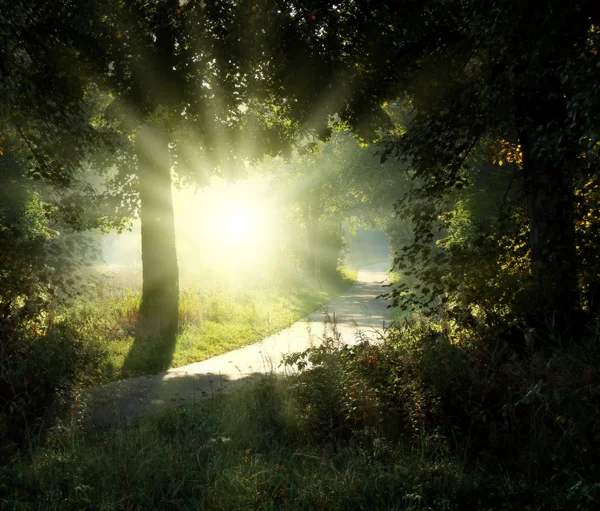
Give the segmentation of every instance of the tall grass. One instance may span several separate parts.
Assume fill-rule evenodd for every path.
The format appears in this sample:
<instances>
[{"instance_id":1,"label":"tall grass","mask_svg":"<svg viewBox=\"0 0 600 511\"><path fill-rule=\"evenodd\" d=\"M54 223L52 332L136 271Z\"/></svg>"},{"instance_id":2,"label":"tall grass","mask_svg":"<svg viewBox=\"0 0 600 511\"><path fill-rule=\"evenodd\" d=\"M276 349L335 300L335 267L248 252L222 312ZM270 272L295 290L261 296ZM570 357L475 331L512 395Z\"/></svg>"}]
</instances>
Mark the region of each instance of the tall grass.
<instances>
[{"instance_id":1,"label":"tall grass","mask_svg":"<svg viewBox=\"0 0 600 511\"><path fill-rule=\"evenodd\" d=\"M410 455L409 451L366 433L350 441L334 440L322 444L311 432L302 409L294 399L289 380L269 376L253 382L235 393L145 420L137 426L86 434L68 429L56 434L48 444L17 460L4 473L2 507L6 509L229 509L233 510L276 509L302 510L309 509L427 509L428 503L435 502L439 509L455 509L448 496L462 484L460 470L448 460L430 464Z\"/></svg>"}]
</instances>

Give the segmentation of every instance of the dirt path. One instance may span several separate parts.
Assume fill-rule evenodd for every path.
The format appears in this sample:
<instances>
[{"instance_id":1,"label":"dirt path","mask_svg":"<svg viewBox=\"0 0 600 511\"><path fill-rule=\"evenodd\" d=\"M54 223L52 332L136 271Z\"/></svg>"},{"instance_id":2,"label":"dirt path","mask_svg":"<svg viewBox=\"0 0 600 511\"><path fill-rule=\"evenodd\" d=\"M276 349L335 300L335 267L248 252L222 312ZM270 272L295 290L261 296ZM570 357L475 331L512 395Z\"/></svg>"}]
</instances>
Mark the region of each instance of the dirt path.
<instances>
[{"instance_id":1,"label":"dirt path","mask_svg":"<svg viewBox=\"0 0 600 511\"><path fill-rule=\"evenodd\" d=\"M256 374L284 370L279 365L285 354L304 350L320 343L329 321L335 319L343 343L350 344L356 342L357 330L372 338L390 320L386 302L375 297L385 291L381 284L387 281L387 272L391 264L386 262L359 269L357 282L342 295L329 302L326 306L301 319L288 328L255 344L200 362L169 370L161 373L118 381L92 390L88 395L86 408L88 412L86 422L90 425L103 426L136 419L144 414L189 403L212 396L223 391L227 386Z\"/></svg>"}]
</instances>

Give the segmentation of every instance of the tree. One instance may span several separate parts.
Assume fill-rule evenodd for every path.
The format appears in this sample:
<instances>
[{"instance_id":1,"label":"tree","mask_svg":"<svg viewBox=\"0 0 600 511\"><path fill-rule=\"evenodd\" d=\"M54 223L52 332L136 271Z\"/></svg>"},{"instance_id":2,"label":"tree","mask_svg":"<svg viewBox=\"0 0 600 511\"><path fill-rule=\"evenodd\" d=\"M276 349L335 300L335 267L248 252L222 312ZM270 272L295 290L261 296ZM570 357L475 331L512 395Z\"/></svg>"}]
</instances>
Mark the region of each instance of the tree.
<instances>
[{"instance_id":1,"label":"tree","mask_svg":"<svg viewBox=\"0 0 600 511\"><path fill-rule=\"evenodd\" d=\"M381 162L372 146L360 145L355 136L338 124L327 140L308 142L296 151L288 161L277 159L271 162L268 168L272 172L274 186L284 190L283 194L295 213L294 222L303 226L305 241L302 248L307 273L315 279L331 278L335 273L345 244L342 226L348 220L353 226L366 225L383 225L385 229L391 225L392 207L397 197L408 189L408 178L399 172L395 164Z\"/></svg>"},{"instance_id":2,"label":"tree","mask_svg":"<svg viewBox=\"0 0 600 511\"><path fill-rule=\"evenodd\" d=\"M311 113L313 126L326 123L327 118L312 109L327 81L308 89L297 85L295 68L308 60L313 65L325 59L319 50L305 44L294 20L277 2L266 2L256 5L233 1L213 3L164 0L156 2L101 3L93 15L94 33L100 35L97 43L103 50L102 65L114 98L105 118L125 134L135 139L120 146L116 152L120 178L113 181L117 195L122 196L130 185L132 170L138 182L142 230L143 292L139 336L173 339L177 328L178 276L174 234L171 191L171 170L176 171L183 181L202 181L207 171L226 175L242 165L242 158L255 159L266 153L276 153L285 150ZM293 62L286 53L278 59L281 46L293 51ZM320 77L331 71L324 67ZM266 21L271 29L263 30Z\"/></svg>"},{"instance_id":3,"label":"tree","mask_svg":"<svg viewBox=\"0 0 600 511\"><path fill-rule=\"evenodd\" d=\"M347 107L357 111L373 109L384 100L404 99L407 110L403 132L389 134L385 156L395 155L407 162L421 185L416 195L407 196L399 205L400 209L413 218L416 229L429 239L444 197L465 185L464 167L470 154L484 139L505 140L521 146L529 231L528 243L533 279L536 283L539 308L529 322L534 325L553 312L564 330L578 307L574 204L574 180L582 173L596 172L588 165L598 140L597 89L590 76L598 73L597 58L599 12L596 3L585 1L568 4L549 0L532 2L464 0L460 1L415 3L402 1L393 3L347 2L335 3L345 22L338 36L344 43L345 52L355 63L356 79L361 85ZM428 197L430 208L417 212L414 199ZM356 108L358 97L362 97L361 108Z\"/></svg>"},{"instance_id":4,"label":"tree","mask_svg":"<svg viewBox=\"0 0 600 511\"><path fill-rule=\"evenodd\" d=\"M111 147L111 134L105 127L94 122L100 107L90 85L89 75L93 75L94 67L77 49L77 37L84 29L79 25L70 23L70 8L63 3L53 4L45 2L38 5L18 3L2 9L4 13L0 21L0 47L2 58L0 68L0 166L2 170L3 192L0 202L3 245L6 249L0 264L5 281L0 302L3 327L7 328L11 315L31 320L58 285L64 291L66 280L64 258L76 259L79 252L71 246L72 257L57 249L58 227L62 230L121 225L119 219L102 218L96 200L97 195L86 179L83 165L97 150Z\"/></svg>"},{"instance_id":5,"label":"tree","mask_svg":"<svg viewBox=\"0 0 600 511\"><path fill-rule=\"evenodd\" d=\"M177 328L177 300L178 276L172 220L171 171L175 169L182 181L202 182L207 171L228 174L233 166L242 166L241 157L255 159L266 153L277 153L289 147L290 140L302 129L324 134L334 99L329 91L337 64L328 47L334 39L321 37L318 44L306 37L313 27L312 14L301 7L295 10L285 2L266 1L255 4L233 1L205 2L169 0L116 2L36 2L15 10L4 26L7 35L5 53L14 57L5 67L4 81L11 128L20 132L46 178L71 186L70 175L94 155L94 165L109 173L109 191L104 198L112 200L121 215L142 215L144 284L140 323L140 337L172 337ZM99 155L96 137L100 132L112 135ZM57 149L50 137L39 135L54 131L64 137ZM26 107L33 97L32 105L21 123L16 102ZM303 82L310 77L311 88Z\"/></svg>"}]
</instances>

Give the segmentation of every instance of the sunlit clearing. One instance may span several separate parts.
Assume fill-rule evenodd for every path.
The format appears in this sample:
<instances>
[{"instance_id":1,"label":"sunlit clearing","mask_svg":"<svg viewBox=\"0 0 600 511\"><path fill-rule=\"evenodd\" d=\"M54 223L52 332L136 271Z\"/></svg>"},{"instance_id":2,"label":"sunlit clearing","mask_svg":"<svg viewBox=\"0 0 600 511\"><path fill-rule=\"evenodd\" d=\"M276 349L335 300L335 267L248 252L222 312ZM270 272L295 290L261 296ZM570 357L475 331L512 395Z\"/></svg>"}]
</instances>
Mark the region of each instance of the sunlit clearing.
<instances>
[{"instance_id":1,"label":"sunlit clearing","mask_svg":"<svg viewBox=\"0 0 600 511\"><path fill-rule=\"evenodd\" d=\"M284 244L282 237L290 236L290 227L283 228L281 205L277 205L272 188L266 178L246 180L231 184L214 177L210 186L196 191L188 188L173 190L177 254L182 285L234 282L243 286L252 281L267 281L278 274L278 266L283 259L281 251ZM139 270L141 265L140 226L137 220L133 226L133 231L121 235L113 234L104 237L103 256L105 263L118 271L119 267Z\"/></svg>"}]
</instances>

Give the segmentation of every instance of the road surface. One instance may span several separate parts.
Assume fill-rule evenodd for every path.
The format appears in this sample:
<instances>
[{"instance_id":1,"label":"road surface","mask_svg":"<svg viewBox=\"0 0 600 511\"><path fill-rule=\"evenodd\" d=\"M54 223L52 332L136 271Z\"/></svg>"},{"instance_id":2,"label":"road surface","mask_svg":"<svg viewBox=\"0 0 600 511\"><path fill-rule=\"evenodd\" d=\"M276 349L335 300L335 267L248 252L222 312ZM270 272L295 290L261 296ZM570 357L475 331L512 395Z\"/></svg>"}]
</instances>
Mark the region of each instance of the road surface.
<instances>
[{"instance_id":1,"label":"road surface","mask_svg":"<svg viewBox=\"0 0 600 511\"><path fill-rule=\"evenodd\" d=\"M376 340L378 334L389 321L389 312L386 301L375 298L387 289L382 286L386 283L390 262L360 268L355 285L322 308L299 320L288 328L259 342L213 358L156 374L117 381L91 390L86 397L86 425L105 426L134 420L145 414L190 403L213 396L224 391L228 386L257 374L285 371L280 364L285 354L304 350L321 342L325 334L332 336L331 326L334 321L342 343L351 344L358 341L357 332Z\"/></svg>"}]
</instances>

